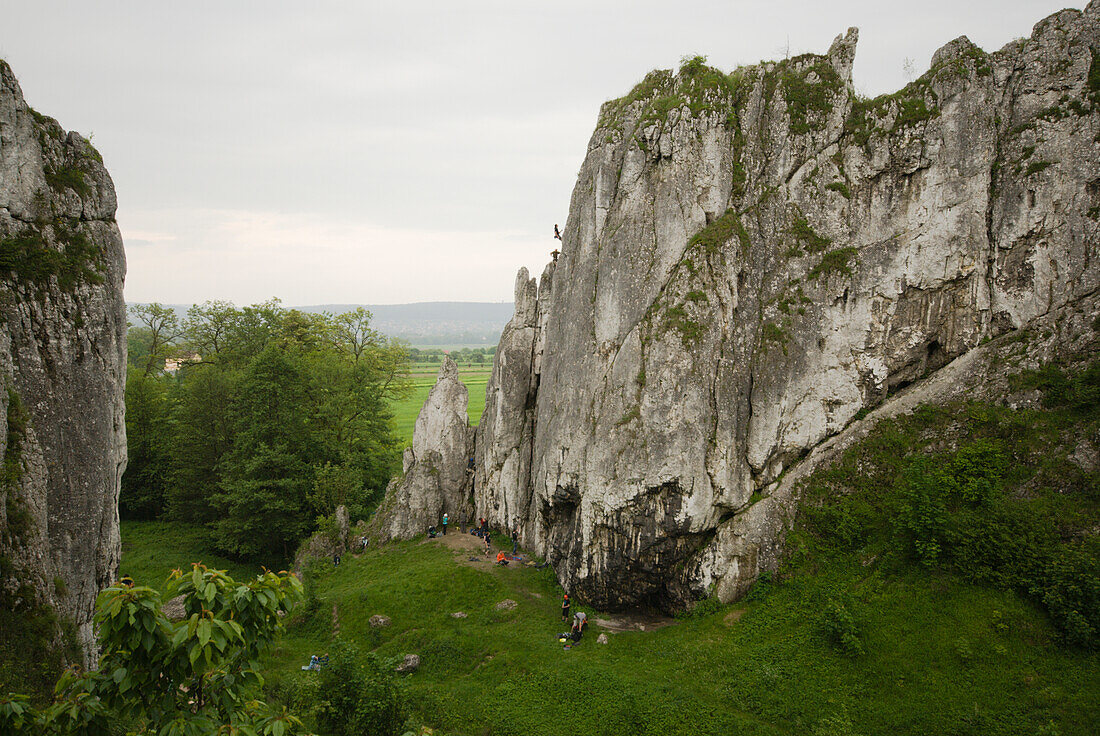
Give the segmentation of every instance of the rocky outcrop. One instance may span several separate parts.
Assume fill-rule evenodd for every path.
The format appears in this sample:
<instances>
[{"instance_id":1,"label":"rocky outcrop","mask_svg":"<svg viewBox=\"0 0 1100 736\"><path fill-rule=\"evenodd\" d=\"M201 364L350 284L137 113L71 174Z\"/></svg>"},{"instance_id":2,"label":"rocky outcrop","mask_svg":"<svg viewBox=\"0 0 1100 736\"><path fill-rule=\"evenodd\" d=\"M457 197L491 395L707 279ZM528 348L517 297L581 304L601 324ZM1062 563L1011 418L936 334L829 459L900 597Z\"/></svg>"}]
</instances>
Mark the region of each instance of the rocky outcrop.
<instances>
[{"instance_id":1,"label":"rocky outcrop","mask_svg":"<svg viewBox=\"0 0 1100 736\"><path fill-rule=\"evenodd\" d=\"M117 504L126 451L123 406L126 360L126 317L122 291L125 266L122 240L115 220L116 200L114 187L97 151L83 138L28 107L10 67L0 61L0 322L0 381L5 391L0 402L0 434L4 468L0 525L0 609L14 612L17 620L52 619L55 610L63 624L70 621L88 664L94 652L93 609L98 591L115 579L120 552Z\"/></svg>"},{"instance_id":2,"label":"rocky outcrop","mask_svg":"<svg viewBox=\"0 0 1100 736\"><path fill-rule=\"evenodd\" d=\"M990 55L961 37L937 51L928 72L899 92L866 101L855 96L850 78L858 32L840 35L825 55L810 54L723 73L694 58L673 71L653 72L626 97L604 104L573 194L562 253L536 288L523 271L517 281L517 313L503 335L477 436L476 511L503 528L519 524L526 546L547 557L569 590L605 608L642 604L674 609L715 589L724 601L739 596L763 569L774 567L797 489L789 483L825 446L875 407L884 407L968 365L967 386L983 382L980 345L1066 309L1087 310L1100 279L1097 257L1100 177L1100 4L1064 11L1037 24L1032 35Z\"/></svg>"},{"instance_id":3,"label":"rocky outcrop","mask_svg":"<svg viewBox=\"0 0 1100 736\"><path fill-rule=\"evenodd\" d=\"M358 539L353 539L348 508L343 505L338 505L330 519L320 526L323 527L301 543L295 555L291 569L300 576L311 560L318 559L330 560L335 556L344 554L350 549L359 549Z\"/></svg>"},{"instance_id":4,"label":"rocky outcrop","mask_svg":"<svg viewBox=\"0 0 1100 736\"><path fill-rule=\"evenodd\" d=\"M477 481L473 498L479 515L491 518L498 527L510 530L521 526L531 516L529 485L535 421L535 400L537 395L542 342L539 338L547 317L545 310L549 305L549 299L537 300L540 289L522 268L517 276L515 288L515 313L504 329L495 355L493 369L486 387L486 404L476 434L476 455ZM551 263L543 274L541 294L548 295L554 267Z\"/></svg>"},{"instance_id":5,"label":"rocky outcrop","mask_svg":"<svg viewBox=\"0 0 1100 736\"><path fill-rule=\"evenodd\" d=\"M456 523L471 518L470 478L466 471L468 458L472 457L474 432L470 426L467 412L468 390L460 379L457 366L449 356L444 356L437 378L416 420L412 447L405 449L402 478L391 481L382 506L370 522L368 536L381 541L423 534L430 524L439 527L444 512Z\"/></svg>"}]
</instances>

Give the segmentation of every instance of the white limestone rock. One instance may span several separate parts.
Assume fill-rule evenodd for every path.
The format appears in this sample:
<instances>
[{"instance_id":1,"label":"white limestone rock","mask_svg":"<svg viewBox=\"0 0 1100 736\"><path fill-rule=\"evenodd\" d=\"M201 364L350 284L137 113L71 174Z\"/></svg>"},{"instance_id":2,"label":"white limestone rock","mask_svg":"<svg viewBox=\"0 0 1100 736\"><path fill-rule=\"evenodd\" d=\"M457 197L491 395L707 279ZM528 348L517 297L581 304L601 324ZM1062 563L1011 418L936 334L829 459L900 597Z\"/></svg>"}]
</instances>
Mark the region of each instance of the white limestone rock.
<instances>
[{"instance_id":1,"label":"white limestone rock","mask_svg":"<svg viewBox=\"0 0 1100 736\"><path fill-rule=\"evenodd\" d=\"M443 513L448 513L453 523L472 516L468 476L466 472L467 460L473 453L473 434L467 416L468 390L459 377L457 366L449 356L445 355L436 380L418 416L415 426L412 447L405 451L404 462L405 470L404 477L391 482L382 506L370 522L370 535L382 540L408 538L423 534L430 525L440 526Z\"/></svg>"},{"instance_id":2,"label":"white limestone rock","mask_svg":"<svg viewBox=\"0 0 1100 736\"><path fill-rule=\"evenodd\" d=\"M0 605L15 610L31 605L48 605L73 624L88 667L94 667L97 656L92 618L97 593L117 578L120 549L117 503L127 456L123 407L126 366L126 315L123 293L125 261L121 236L115 220L116 198L112 182L98 153L85 139L28 107L11 69L0 60L0 232L6 258L15 258L16 268L0 274L0 382L0 446L5 456L17 451L21 476L13 488L0 488L4 508L21 508L27 513L11 516L0 510L0 556L10 560L0 584ZM51 274L26 268L25 257L35 250L65 254ZM30 582L37 599L23 600L20 583ZM8 411L22 406L18 420Z\"/></svg>"}]
</instances>

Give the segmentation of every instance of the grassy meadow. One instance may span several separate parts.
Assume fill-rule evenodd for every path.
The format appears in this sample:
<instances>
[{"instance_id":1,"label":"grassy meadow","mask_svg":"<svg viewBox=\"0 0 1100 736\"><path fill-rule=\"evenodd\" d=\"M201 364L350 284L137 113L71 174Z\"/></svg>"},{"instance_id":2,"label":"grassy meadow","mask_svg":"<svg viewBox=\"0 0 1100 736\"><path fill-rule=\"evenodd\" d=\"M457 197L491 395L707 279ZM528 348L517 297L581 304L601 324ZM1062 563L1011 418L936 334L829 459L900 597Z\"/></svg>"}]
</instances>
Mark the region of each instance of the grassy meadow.
<instances>
[{"instance_id":1,"label":"grassy meadow","mask_svg":"<svg viewBox=\"0 0 1100 736\"><path fill-rule=\"evenodd\" d=\"M413 388L408 398L392 403L397 433L404 446L411 444L415 422L421 408L436 380L439 368L438 364L414 364L410 372ZM486 385L491 372L491 364L484 365L463 365L459 367L460 378L469 390L468 414L472 425L477 425L484 408Z\"/></svg>"},{"instance_id":2,"label":"grassy meadow","mask_svg":"<svg viewBox=\"0 0 1100 736\"><path fill-rule=\"evenodd\" d=\"M1100 364L1077 376L1047 371L1022 378L1045 394L1047 409L1022 411L978 403L919 409L910 416L883 421L870 435L806 479L803 504L787 539L787 557L776 576L765 575L742 601L728 606L707 598L680 619L646 619L646 629L609 626L606 646L595 641L610 614L573 602L595 622L580 645L567 651L558 641L560 588L551 570L520 564L500 568L482 558L480 540L468 535L405 541L345 557L339 568L322 559L306 568L307 600L287 616L288 628L265 663L266 698L305 713L310 704L299 701L314 674L300 671L311 655L328 653L336 636L393 661L411 652L421 656L420 670L402 678L410 730L469 736L612 734L809 734L817 736L864 734L1082 735L1095 733L1100 719L1100 649L1098 645L1100 472L1084 470L1071 459L1080 438L1100 432ZM160 585L169 571L198 558L243 577L250 570L203 553L201 530L174 522L126 522L122 568L140 584ZM391 618L391 625L372 629L368 619L377 613Z\"/></svg>"},{"instance_id":3,"label":"grassy meadow","mask_svg":"<svg viewBox=\"0 0 1100 736\"><path fill-rule=\"evenodd\" d=\"M560 589L549 570L523 566L498 567L435 540L420 539L345 557L340 567L319 563L310 576L317 604L311 616L295 617L270 658L265 673L269 698L293 701L310 655L329 651L335 610L342 637L386 657L419 653L422 668L403 680L412 726L427 725L445 734L835 734L1088 734L1100 719L1100 683L1098 654L1062 648L1044 613L1014 593L972 587L952 576L913 571L888 576L852 556L801 566L782 582L762 585L742 604L703 606L703 612L656 630L609 633L609 645L597 645L598 625L571 651L558 644ZM201 552L184 544L163 544L169 537L189 538L186 526L126 523L123 565L141 583L159 584L160 577ZM842 588L857 603L862 652L856 656L836 646L830 637L826 602ZM367 620L376 613L391 617L393 625L373 630ZM497 610L497 602L516 600L515 610Z\"/></svg>"}]
</instances>

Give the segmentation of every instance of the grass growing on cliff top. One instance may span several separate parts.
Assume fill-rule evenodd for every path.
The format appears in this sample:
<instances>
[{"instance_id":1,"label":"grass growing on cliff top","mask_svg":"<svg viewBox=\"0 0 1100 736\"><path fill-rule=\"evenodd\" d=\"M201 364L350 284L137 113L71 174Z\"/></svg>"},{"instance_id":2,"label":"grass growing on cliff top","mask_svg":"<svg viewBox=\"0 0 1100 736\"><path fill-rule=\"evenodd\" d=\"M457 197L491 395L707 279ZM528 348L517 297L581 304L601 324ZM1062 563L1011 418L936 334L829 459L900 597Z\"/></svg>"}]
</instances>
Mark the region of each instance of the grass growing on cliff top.
<instances>
[{"instance_id":1,"label":"grass growing on cliff top","mask_svg":"<svg viewBox=\"0 0 1100 736\"><path fill-rule=\"evenodd\" d=\"M601 108L597 128L622 129L627 108L640 101L645 104L638 124L640 128L654 122L663 124L671 111L687 107L693 115L711 112L725 113L726 124L732 126L737 122L737 111L744 103L750 84L748 71L739 68L728 74L706 64L706 56L695 55L684 57L678 70L653 70L625 96L605 103Z\"/></svg>"}]
</instances>

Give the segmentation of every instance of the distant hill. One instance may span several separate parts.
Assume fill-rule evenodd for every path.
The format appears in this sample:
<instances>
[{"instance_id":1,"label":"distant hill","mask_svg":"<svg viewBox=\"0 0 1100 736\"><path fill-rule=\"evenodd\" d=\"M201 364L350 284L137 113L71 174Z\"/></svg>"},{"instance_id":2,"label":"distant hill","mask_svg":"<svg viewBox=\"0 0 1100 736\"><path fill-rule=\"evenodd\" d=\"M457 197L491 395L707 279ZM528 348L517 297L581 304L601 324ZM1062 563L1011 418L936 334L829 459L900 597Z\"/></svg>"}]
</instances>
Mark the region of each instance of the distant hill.
<instances>
[{"instance_id":1,"label":"distant hill","mask_svg":"<svg viewBox=\"0 0 1100 736\"><path fill-rule=\"evenodd\" d=\"M342 313L363 306L373 314L373 326L387 336L403 340L415 346L433 345L478 346L496 345L504 326L513 315L514 305L510 302L418 302L420 303L376 305L364 304L327 304L288 307L311 313L321 312ZM185 304L166 305L172 308L183 318L190 305Z\"/></svg>"},{"instance_id":2,"label":"distant hill","mask_svg":"<svg viewBox=\"0 0 1100 736\"><path fill-rule=\"evenodd\" d=\"M404 340L413 345L496 345L504 326L513 315L514 303L472 302L420 302L411 304L381 305L331 304L295 307L306 312L322 312L341 313L363 306L373 314L373 326L388 336Z\"/></svg>"}]
</instances>

